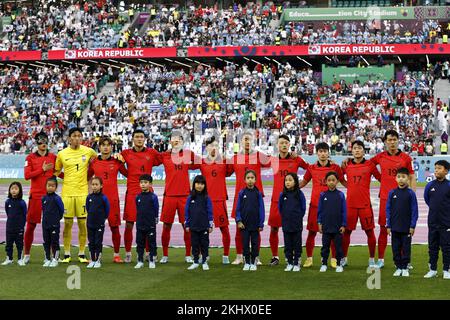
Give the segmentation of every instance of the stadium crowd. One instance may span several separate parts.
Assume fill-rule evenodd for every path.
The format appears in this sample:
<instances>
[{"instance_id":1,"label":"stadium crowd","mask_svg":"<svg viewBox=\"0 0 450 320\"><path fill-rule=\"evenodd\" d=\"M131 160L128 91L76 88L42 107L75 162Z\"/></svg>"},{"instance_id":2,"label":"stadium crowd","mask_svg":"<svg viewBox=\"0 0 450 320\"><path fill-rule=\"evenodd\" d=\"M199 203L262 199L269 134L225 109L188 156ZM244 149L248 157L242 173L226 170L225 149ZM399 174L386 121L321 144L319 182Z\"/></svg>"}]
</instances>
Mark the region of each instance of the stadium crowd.
<instances>
[{"instance_id":1,"label":"stadium crowd","mask_svg":"<svg viewBox=\"0 0 450 320\"><path fill-rule=\"evenodd\" d=\"M70 125L74 125L81 114L81 110L91 103L91 98L98 92L99 86L107 82L108 71L101 66L90 71L86 67L59 67L55 65L51 68L47 67L33 69L24 67L20 68L11 66L0 69L0 91L3 95L0 99L0 153L16 153L31 152L34 143L33 138L35 133L43 130L47 132L54 150L62 149L64 145L63 136Z\"/></svg>"},{"instance_id":2,"label":"stadium crowd","mask_svg":"<svg viewBox=\"0 0 450 320\"><path fill-rule=\"evenodd\" d=\"M189 6L183 11L176 4L168 6L162 5L148 5L140 7L139 11L145 11L150 17L147 24L131 26L135 16L134 9L120 10L108 0L90 1L77 1L69 5L49 3L41 0L41 5L22 9L19 14L12 10L4 10L1 15L11 18L11 29L0 43L0 50L47 50L65 48L74 49L123 48L158 47L223 46L266 45L283 45L341 43L378 44L391 43L431 43L446 42L450 33L450 25L436 20L417 20L413 26L394 20L383 20L381 24L371 21L328 21L317 23L291 22L284 25L280 24L283 8L272 3L257 4L250 2L245 5L235 4L229 8L221 10L216 7Z\"/></svg>"}]
</instances>

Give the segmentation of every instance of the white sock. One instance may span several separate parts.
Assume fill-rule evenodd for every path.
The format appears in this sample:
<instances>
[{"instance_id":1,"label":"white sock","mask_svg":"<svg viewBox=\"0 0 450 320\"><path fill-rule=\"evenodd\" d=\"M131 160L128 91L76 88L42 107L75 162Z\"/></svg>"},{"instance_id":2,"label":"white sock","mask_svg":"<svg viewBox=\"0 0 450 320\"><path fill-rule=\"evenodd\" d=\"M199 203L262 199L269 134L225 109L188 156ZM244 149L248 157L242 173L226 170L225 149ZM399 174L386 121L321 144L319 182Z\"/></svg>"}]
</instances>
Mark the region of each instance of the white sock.
<instances>
[{"instance_id":1,"label":"white sock","mask_svg":"<svg viewBox=\"0 0 450 320\"><path fill-rule=\"evenodd\" d=\"M126 256L131 256L133 254L130 252L126 252Z\"/></svg>"},{"instance_id":2,"label":"white sock","mask_svg":"<svg viewBox=\"0 0 450 320\"><path fill-rule=\"evenodd\" d=\"M374 263L375 261L375 259L373 258L369 258L369 263Z\"/></svg>"},{"instance_id":3,"label":"white sock","mask_svg":"<svg viewBox=\"0 0 450 320\"><path fill-rule=\"evenodd\" d=\"M114 253L114 257L119 257L121 255L118 253Z\"/></svg>"},{"instance_id":4,"label":"white sock","mask_svg":"<svg viewBox=\"0 0 450 320\"><path fill-rule=\"evenodd\" d=\"M275 256L272 258L275 258L279 260L279 256Z\"/></svg>"},{"instance_id":5,"label":"white sock","mask_svg":"<svg viewBox=\"0 0 450 320\"><path fill-rule=\"evenodd\" d=\"M378 261L384 262L384 259L378 259Z\"/></svg>"}]
</instances>

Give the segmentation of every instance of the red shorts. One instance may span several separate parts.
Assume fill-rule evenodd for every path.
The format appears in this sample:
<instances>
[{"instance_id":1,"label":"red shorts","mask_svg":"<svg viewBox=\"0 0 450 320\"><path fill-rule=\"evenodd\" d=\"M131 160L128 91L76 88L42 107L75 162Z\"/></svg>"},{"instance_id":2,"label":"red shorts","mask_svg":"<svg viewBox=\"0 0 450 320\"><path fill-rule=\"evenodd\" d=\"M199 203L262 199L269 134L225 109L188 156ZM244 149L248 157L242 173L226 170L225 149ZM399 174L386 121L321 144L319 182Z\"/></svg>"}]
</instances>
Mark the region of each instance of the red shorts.
<instances>
[{"instance_id":1,"label":"red shorts","mask_svg":"<svg viewBox=\"0 0 450 320\"><path fill-rule=\"evenodd\" d=\"M319 232L319 228L317 220L318 216L318 207L311 204L310 205L308 215L308 217L307 230L315 232Z\"/></svg>"},{"instance_id":2,"label":"red shorts","mask_svg":"<svg viewBox=\"0 0 450 320\"><path fill-rule=\"evenodd\" d=\"M227 212L226 201L224 200L222 201L212 201L213 212L214 222L215 227L219 228L220 227L224 227L229 225L229 222Z\"/></svg>"},{"instance_id":3,"label":"red shorts","mask_svg":"<svg viewBox=\"0 0 450 320\"><path fill-rule=\"evenodd\" d=\"M109 214L108 221L110 227L117 227L121 225L120 210L120 200L118 199L110 199L109 202L110 206L110 210Z\"/></svg>"},{"instance_id":4,"label":"red shorts","mask_svg":"<svg viewBox=\"0 0 450 320\"><path fill-rule=\"evenodd\" d=\"M279 228L282 226L281 216L278 209L278 202L276 202L272 201L271 204L269 217L268 221L268 225L272 227Z\"/></svg>"},{"instance_id":5,"label":"red shorts","mask_svg":"<svg viewBox=\"0 0 450 320\"><path fill-rule=\"evenodd\" d=\"M27 215L27 222L35 224L39 224L41 223L42 215L42 199L43 195L30 195L29 199Z\"/></svg>"},{"instance_id":6,"label":"red shorts","mask_svg":"<svg viewBox=\"0 0 450 320\"><path fill-rule=\"evenodd\" d=\"M371 207L361 208L355 208L349 207L347 211L347 225L346 229L349 230L355 230L357 225L358 217L362 228L364 230L370 230L375 228L374 218L373 211Z\"/></svg>"},{"instance_id":7,"label":"red shorts","mask_svg":"<svg viewBox=\"0 0 450 320\"><path fill-rule=\"evenodd\" d=\"M125 203L123 219L124 221L135 222L136 222L137 209L136 208L136 198L137 194L129 194L127 191L125 198Z\"/></svg>"},{"instance_id":8,"label":"red shorts","mask_svg":"<svg viewBox=\"0 0 450 320\"><path fill-rule=\"evenodd\" d=\"M160 220L165 223L172 224L174 223L175 213L178 212L178 221L184 225L185 221L185 207L187 196L173 196L175 197L168 196L163 197L163 203L161 215Z\"/></svg>"},{"instance_id":9,"label":"red shorts","mask_svg":"<svg viewBox=\"0 0 450 320\"><path fill-rule=\"evenodd\" d=\"M386 226L386 209L387 199L380 199L380 204L379 213L378 224L381 226Z\"/></svg>"}]
</instances>

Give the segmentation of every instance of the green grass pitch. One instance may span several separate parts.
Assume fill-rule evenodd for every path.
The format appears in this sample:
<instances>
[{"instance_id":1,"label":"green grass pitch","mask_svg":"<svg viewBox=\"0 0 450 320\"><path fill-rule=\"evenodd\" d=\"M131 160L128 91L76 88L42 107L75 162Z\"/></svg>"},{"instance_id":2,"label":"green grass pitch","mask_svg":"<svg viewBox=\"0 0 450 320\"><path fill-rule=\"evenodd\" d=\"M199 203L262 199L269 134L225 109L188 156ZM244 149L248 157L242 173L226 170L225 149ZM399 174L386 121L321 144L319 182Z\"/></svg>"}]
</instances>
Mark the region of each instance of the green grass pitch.
<instances>
[{"instance_id":1,"label":"green grass pitch","mask_svg":"<svg viewBox=\"0 0 450 320\"><path fill-rule=\"evenodd\" d=\"M367 246L350 247L349 265L341 275L330 268L326 273L319 273L319 261L320 248L316 246L313 267L309 269L303 269L298 273L284 271L284 262L275 267L262 266L255 272L245 272L241 270L242 266L221 265L222 249L211 249L210 271L197 270L191 271L185 269L189 266L184 261L184 249L170 249L170 262L165 265L158 264L155 270L148 269L148 263L144 269L134 270L135 254L133 253L134 263L118 265L112 263L112 248L105 248L103 265L101 269L87 269L85 264L71 263L81 267L80 276L81 289L69 290L66 285L69 274L66 274L67 265L60 264L56 269L42 268L43 247L33 246L31 263L25 267L20 267L16 264L9 266L0 266L1 284L0 299L143 299L217 299L221 300L238 299L250 300L281 299L450 299L450 281L442 279L442 264L439 260L439 278L431 279L424 279L428 262L427 245L414 245L412 249L412 263L414 267L409 278L393 278L394 271L391 248L387 249L385 268L381 270L380 281L381 289L368 290L366 283L370 274L366 274L367 258ZM267 264L270 258L270 248L261 248L262 263ZM0 248L0 259L4 260L4 244ZM77 248L73 248L73 257L77 252Z\"/></svg>"}]
</instances>

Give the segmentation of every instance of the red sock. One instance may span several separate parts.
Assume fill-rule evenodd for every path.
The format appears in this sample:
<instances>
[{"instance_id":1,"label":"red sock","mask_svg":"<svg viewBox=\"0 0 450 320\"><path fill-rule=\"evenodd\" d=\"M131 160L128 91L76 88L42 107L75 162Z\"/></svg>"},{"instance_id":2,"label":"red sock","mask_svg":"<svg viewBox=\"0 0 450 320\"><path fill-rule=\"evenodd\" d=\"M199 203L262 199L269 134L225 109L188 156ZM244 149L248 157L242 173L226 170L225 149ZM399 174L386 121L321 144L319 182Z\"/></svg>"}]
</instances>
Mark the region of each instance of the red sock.
<instances>
[{"instance_id":1,"label":"red sock","mask_svg":"<svg viewBox=\"0 0 450 320\"><path fill-rule=\"evenodd\" d=\"M332 258L336 258L336 250L334 240L331 240L330 246L331 250L331 254Z\"/></svg>"},{"instance_id":2,"label":"red sock","mask_svg":"<svg viewBox=\"0 0 450 320\"><path fill-rule=\"evenodd\" d=\"M186 232L184 229L184 234L185 252L185 256L190 256L191 254L191 236L190 232Z\"/></svg>"},{"instance_id":3,"label":"red sock","mask_svg":"<svg viewBox=\"0 0 450 320\"><path fill-rule=\"evenodd\" d=\"M130 228L126 227L125 229L124 236L124 240L125 248L126 252L131 252L131 250L133 239L133 228Z\"/></svg>"},{"instance_id":4,"label":"red sock","mask_svg":"<svg viewBox=\"0 0 450 320\"><path fill-rule=\"evenodd\" d=\"M112 234L112 239L114 251L114 253L119 253L120 249L121 236L120 232L119 227L115 226L117 227L110 227Z\"/></svg>"},{"instance_id":5,"label":"red sock","mask_svg":"<svg viewBox=\"0 0 450 320\"><path fill-rule=\"evenodd\" d=\"M236 250L236 254L243 254L243 249L241 233L239 229L236 224L236 233L235 238Z\"/></svg>"},{"instance_id":6,"label":"red sock","mask_svg":"<svg viewBox=\"0 0 450 320\"><path fill-rule=\"evenodd\" d=\"M378 259L384 259L384 256L387 245L387 237L388 239L387 228L384 226L380 226L380 232L378 240Z\"/></svg>"},{"instance_id":7,"label":"red sock","mask_svg":"<svg viewBox=\"0 0 450 320\"><path fill-rule=\"evenodd\" d=\"M366 230L365 232L367 236L367 240L369 251L370 258L374 258L375 254L376 244L376 237L373 229L370 230Z\"/></svg>"},{"instance_id":8,"label":"red sock","mask_svg":"<svg viewBox=\"0 0 450 320\"><path fill-rule=\"evenodd\" d=\"M162 232L161 240L163 249L163 254L164 256L168 256L168 249L170 241L170 233L171 229L169 228L163 227Z\"/></svg>"},{"instance_id":9,"label":"red sock","mask_svg":"<svg viewBox=\"0 0 450 320\"><path fill-rule=\"evenodd\" d=\"M28 222L26 228L26 230L24 236L24 253L25 255L29 255L34 238L34 231L36 227L36 224Z\"/></svg>"},{"instance_id":10,"label":"red sock","mask_svg":"<svg viewBox=\"0 0 450 320\"><path fill-rule=\"evenodd\" d=\"M350 243L350 239L352 231L353 230L346 230L344 234L343 233L343 238L342 242L344 258L348 256L348 251Z\"/></svg>"},{"instance_id":11,"label":"red sock","mask_svg":"<svg viewBox=\"0 0 450 320\"><path fill-rule=\"evenodd\" d=\"M309 230L306 243L306 247L307 257L312 257L315 244L315 237L317 233L318 232L310 231Z\"/></svg>"},{"instance_id":12,"label":"red sock","mask_svg":"<svg viewBox=\"0 0 450 320\"><path fill-rule=\"evenodd\" d=\"M278 251L279 241L278 230L276 231L271 230L269 238L270 247L271 247L272 256L274 257L278 256Z\"/></svg>"},{"instance_id":13,"label":"red sock","mask_svg":"<svg viewBox=\"0 0 450 320\"><path fill-rule=\"evenodd\" d=\"M222 239L224 250L224 256L229 256L230 246L231 239L230 238L230 233L228 225L223 227L220 227L220 228L222 235Z\"/></svg>"}]
</instances>

